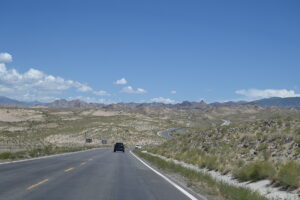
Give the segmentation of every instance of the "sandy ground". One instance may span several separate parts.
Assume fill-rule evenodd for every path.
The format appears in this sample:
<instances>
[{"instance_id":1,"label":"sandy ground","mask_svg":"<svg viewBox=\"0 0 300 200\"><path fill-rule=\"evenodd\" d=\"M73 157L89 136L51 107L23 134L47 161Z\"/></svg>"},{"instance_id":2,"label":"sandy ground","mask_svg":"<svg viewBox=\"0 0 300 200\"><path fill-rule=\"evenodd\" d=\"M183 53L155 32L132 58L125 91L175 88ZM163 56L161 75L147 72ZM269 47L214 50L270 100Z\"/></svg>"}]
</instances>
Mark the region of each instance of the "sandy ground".
<instances>
[{"instance_id":1,"label":"sandy ground","mask_svg":"<svg viewBox=\"0 0 300 200\"><path fill-rule=\"evenodd\" d=\"M120 115L120 113L118 112L112 111L96 110L87 110L89 111L84 111L80 114L85 115L100 116L113 116Z\"/></svg>"},{"instance_id":2,"label":"sandy ground","mask_svg":"<svg viewBox=\"0 0 300 200\"><path fill-rule=\"evenodd\" d=\"M56 134L58 135L52 135L45 138L45 141L50 143L55 144L59 146L59 145L70 144L76 144L81 145L85 143L84 136L85 135L80 136L68 135L60 134Z\"/></svg>"},{"instance_id":3,"label":"sandy ground","mask_svg":"<svg viewBox=\"0 0 300 200\"><path fill-rule=\"evenodd\" d=\"M24 109L0 109L0 121L7 122L12 122L29 121L27 120L36 121L41 121L43 120L43 116L41 112L40 111Z\"/></svg>"}]
</instances>

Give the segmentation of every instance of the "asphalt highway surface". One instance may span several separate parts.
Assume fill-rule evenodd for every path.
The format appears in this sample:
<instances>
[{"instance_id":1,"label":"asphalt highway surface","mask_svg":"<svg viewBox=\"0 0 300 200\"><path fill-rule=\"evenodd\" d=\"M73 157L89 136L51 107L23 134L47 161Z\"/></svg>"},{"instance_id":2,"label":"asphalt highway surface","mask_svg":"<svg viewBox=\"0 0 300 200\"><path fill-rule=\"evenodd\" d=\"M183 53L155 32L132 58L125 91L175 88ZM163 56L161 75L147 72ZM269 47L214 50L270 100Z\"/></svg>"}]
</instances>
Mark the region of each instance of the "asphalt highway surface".
<instances>
[{"instance_id":1,"label":"asphalt highway surface","mask_svg":"<svg viewBox=\"0 0 300 200\"><path fill-rule=\"evenodd\" d=\"M179 200L198 199L190 196L183 192L175 186L159 175L144 164L129 151L113 153L112 149L106 148L92 150L37 159L19 162L0 164L0 200L52 200L56 199L71 200L147 200Z\"/></svg>"}]
</instances>

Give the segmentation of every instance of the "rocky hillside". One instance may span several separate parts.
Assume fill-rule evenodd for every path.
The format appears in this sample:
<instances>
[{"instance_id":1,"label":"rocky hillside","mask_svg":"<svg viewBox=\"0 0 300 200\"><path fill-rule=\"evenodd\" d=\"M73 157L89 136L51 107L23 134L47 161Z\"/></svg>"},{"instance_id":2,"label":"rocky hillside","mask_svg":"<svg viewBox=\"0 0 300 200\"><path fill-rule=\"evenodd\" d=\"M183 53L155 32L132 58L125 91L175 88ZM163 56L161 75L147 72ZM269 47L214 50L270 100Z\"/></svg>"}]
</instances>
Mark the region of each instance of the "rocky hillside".
<instances>
[{"instance_id":1,"label":"rocky hillside","mask_svg":"<svg viewBox=\"0 0 300 200\"><path fill-rule=\"evenodd\" d=\"M50 108L81 108L85 109L96 108L100 108L104 106L104 104L88 103L85 102L77 99L78 100L70 100L70 101L63 99L59 99L61 100L55 100L54 102L46 104L41 104Z\"/></svg>"},{"instance_id":2,"label":"rocky hillside","mask_svg":"<svg viewBox=\"0 0 300 200\"><path fill-rule=\"evenodd\" d=\"M274 98L263 99L251 102L248 104L259 105L257 106L267 107L274 106L282 108L300 108L300 97L292 97L286 98L272 97Z\"/></svg>"}]
</instances>

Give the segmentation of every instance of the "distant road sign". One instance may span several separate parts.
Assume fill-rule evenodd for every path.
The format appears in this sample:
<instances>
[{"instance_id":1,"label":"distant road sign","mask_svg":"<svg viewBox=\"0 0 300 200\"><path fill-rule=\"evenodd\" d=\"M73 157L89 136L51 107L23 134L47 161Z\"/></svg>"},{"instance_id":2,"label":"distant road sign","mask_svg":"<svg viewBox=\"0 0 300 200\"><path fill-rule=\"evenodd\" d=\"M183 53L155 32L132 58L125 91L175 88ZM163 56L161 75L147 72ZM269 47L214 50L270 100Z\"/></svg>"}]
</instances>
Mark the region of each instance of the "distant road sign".
<instances>
[{"instance_id":1,"label":"distant road sign","mask_svg":"<svg viewBox=\"0 0 300 200\"><path fill-rule=\"evenodd\" d=\"M107 144L107 140L102 140L101 143L103 144Z\"/></svg>"},{"instance_id":2,"label":"distant road sign","mask_svg":"<svg viewBox=\"0 0 300 200\"><path fill-rule=\"evenodd\" d=\"M86 143L92 143L92 139L90 138L86 138Z\"/></svg>"}]
</instances>

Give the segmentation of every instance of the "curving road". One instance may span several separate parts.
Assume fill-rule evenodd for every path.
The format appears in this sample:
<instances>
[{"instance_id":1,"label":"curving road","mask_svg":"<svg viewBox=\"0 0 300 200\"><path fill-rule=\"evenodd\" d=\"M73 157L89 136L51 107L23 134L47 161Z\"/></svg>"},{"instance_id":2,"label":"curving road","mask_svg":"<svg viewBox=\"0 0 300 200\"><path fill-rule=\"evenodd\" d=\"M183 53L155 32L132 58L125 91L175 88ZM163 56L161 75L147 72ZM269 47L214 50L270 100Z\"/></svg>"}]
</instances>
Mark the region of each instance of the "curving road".
<instances>
[{"instance_id":1,"label":"curving road","mask_svg":"<svg viewBox=\"0 0 300 200\"><path fill-rule=\"evenodd\" d=\"M232 123L228 120L226 120L222 119L223 123L222 122L221 126L227 126L231 124Z\"/></svg>"},{"instance_id":2,"label":"curving road","mask_svg":"<svg viewBox=\"0 0 300 200\"><path fill-rule=\"evenodd\" d=\"M179 200L198 199L194 197L190 197L179 189L150 169L129 152L123 153L121 152L113 153L111 149L97 149L93 150L32 160L28 161L5 164L0 164L0 199L11 200L51 200L55 199L74 200L120 200L153 200L164 199Z\"/></svg>"},{"instance_id":3,"label":"curving road","mask_svg":"<svg viewBox=\"0 0 300 200\"><path fill-rule=\"evenodd\" d=\"M160 131L156 134L158 135L167 139L168 139L168 140L173 138L173 136L169 135L174 131L180 129L178 128L171 128L166 130Z\"/></svg>"}]
</instances>

